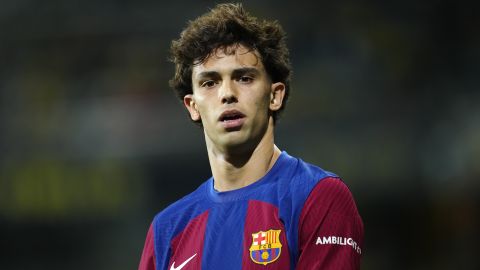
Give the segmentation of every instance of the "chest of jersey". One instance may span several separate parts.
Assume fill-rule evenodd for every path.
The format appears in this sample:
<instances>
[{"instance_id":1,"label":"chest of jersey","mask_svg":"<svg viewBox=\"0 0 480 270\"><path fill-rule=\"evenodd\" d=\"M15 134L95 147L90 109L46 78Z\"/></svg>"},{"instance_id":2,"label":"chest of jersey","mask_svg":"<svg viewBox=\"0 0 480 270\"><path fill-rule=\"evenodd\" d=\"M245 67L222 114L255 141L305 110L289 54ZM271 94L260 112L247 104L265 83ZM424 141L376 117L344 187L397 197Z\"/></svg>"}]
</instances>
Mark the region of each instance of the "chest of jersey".
<instances>
[{"instance_id":1,"label":"chest of jersey","mask_svg":"<svg viewBox=\"0 0 480 270\"><path fill-rule=\"evenodd\" d=\"M231 270L238 269L290 269L290 253L287 239L291 237L283 220L279 215L279 208L272 204L257 200L244 200L229 203L213 204L210 208L191 220L182 231L173 238L170 245L170 259L168 265L170 270L207 269L227 269Z\"/></svg>"}]
</instances>

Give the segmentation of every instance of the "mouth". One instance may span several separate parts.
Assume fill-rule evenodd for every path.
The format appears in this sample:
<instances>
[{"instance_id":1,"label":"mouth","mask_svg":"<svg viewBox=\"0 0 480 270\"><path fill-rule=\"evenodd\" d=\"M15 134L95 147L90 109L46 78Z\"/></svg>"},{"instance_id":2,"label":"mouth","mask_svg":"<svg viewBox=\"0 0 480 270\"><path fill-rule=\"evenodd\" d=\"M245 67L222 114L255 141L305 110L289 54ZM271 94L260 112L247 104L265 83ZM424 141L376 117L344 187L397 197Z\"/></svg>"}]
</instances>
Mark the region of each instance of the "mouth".
<instances>
[{"instance_id":1,"label":"mouth","mask_svg":"<svg viewBox=\"0 0 480 270\"><path fill-rule=\"evenodd\" d=\"M228 110L223 112L220 116L218 120L226 130L238 130L243 124L245 119L245 115L239 111L237 110Z\"/></svg>"}]
</instances>

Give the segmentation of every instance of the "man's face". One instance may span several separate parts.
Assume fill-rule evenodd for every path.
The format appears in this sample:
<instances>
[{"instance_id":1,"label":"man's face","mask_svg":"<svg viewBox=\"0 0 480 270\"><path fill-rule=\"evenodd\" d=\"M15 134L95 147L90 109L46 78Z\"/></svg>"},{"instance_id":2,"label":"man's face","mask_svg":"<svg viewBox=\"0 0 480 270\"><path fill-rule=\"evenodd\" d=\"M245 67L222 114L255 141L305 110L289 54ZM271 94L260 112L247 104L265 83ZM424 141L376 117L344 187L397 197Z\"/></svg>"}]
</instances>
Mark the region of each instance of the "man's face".
<instances>
[{"instance_id":1,"label":"man's face","mask_svg":"<svg viewBox=\"0 0 480 270\"><path fill-rule=\"evenodd\" d=\"M243 45L227 47L226 51L222 48L216 50L206 61L201 64L193 66L192 75L193 94L185 96L184 103L190 113L192 120L196 121L201 120L204 128L207 144L210 142L220 147L236 146L257 141L263 137L269 125L273 127L273 119L270 112L279 110L282 104L285 88L284 83L272 83L257 52L250 50Z\"/></svg>"}]
</instances>

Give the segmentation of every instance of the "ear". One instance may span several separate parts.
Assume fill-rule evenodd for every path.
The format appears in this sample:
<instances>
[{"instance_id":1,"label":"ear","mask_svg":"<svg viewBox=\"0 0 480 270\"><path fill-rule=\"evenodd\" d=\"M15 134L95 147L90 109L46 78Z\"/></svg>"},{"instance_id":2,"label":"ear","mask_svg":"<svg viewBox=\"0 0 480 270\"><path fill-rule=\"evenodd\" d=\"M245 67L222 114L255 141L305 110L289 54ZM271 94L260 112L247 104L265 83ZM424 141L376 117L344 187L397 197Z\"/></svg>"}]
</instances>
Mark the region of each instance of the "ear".
<instances>
[{"instance_id":1,"label":"ear","mask_svg":"<svg viewBox=\"0 0 480 270\"><path fill-rule=\"evenodd\" d=\"M187 94L186 96L185 94L183 101L185 106L189 112L192 120L194 121L198 121L201 119L200 114L197 108L197 106L194 99L193 94Z\"/></svg>"},{"instance_id":2,"label":"ear","mask_svg":"<svg viewBox=\"0 0 480 270\"><path fill-rule=\"evenodd\" d=\"M272 83L271 88L270 103L269 107L271 111L278 111L282 107L283 101L285 94L285 84L281 82L275 82L277 83Z\"/></svg>"}]
</instances>

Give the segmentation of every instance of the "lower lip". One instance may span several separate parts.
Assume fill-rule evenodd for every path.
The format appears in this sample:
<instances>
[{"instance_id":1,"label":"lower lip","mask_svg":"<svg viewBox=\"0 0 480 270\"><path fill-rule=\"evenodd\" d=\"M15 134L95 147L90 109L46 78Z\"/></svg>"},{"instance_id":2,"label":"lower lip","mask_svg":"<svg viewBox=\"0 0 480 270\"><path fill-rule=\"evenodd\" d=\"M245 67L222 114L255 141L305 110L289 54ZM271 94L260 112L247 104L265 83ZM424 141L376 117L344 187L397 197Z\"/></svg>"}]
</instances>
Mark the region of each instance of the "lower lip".
<instances>
[{"instance_id":1,"label":"lower lip","mask_svg":"<svg viewBox=\"0 0 480 270\"><path fill-rule=\"evenodd\" d=\"M245 118L238 118L238 119L223 121L221 121L221 125L226 129L228 130L240 128L243 124L245 120Z\"/></svg>"}]
</instances>

